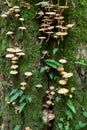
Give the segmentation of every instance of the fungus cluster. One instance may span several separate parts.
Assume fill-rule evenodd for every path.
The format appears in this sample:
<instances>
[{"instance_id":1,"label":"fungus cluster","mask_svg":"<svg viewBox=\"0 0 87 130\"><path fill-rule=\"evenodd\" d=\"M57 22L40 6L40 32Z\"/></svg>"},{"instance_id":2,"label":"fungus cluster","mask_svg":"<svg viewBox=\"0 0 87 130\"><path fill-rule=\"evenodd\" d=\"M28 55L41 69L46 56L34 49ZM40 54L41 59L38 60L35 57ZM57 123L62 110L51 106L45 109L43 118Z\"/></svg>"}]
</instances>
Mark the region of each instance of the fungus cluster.
<instances>
[{"instance_id":1,"label":"fungus cluster","mask_svg":"<svg viewBox=\"0 0 87 130\"><path fill-rule=\"evenodd\" d=\"M8 53L7 55L6 53L6 58L12 59L11 60L11 65L12 63L11 68L10 74L14 75L18 74L18 69L17 71L18 67L18 61L20 57L25 55L26 54L22 51L23 50L18 47L14 47L12 48L8 48L6 49Z\"/></svg>"},{"instance_id":2,"label":"fungus cluster","mask_svg":"<svg viewBox=\"0 0 87 130\"><path fill-rule=\"evenodd\" d=\"M47 122L48 122L49 127L53 125L51 123L55 118L55 114L53 113L53 109L54 103L53 102L56 95L55 87L54 86L50 86L49 88L50 89L46 91L46 97L45 101L43 105L43 121L46 120L45 118L47 118ZM46 113L47 113L47 114L46 115ZM49 124L50 124L50 125L49 126Z\"/></svg>"},{"instance_id":3,"label":"fungus cluster","mask_svg":"<svg viewBox=\"0 0 87 130\"><path fill-rule=\"evenodd\" d=\"M67 30L72 27L73 27L73 24L69 24L65 26L65 25L62 24L66 21L64 21L64 17L62 15L63 11L68 8L67 3L65 6L61 6L55 7L55 6L52 1L51 2L50 0L48 5L42 5L41 8L43 9L38 12L37 13L37 19L40 19L41 23L39 30L39 33L40 31L42 35L37 38L41 40L41 44L42 42L42 41L46 39L46 41L49 41L50 37L57 38L55 39L62 38L67 35Z\"/></svg>"}]
</instances>

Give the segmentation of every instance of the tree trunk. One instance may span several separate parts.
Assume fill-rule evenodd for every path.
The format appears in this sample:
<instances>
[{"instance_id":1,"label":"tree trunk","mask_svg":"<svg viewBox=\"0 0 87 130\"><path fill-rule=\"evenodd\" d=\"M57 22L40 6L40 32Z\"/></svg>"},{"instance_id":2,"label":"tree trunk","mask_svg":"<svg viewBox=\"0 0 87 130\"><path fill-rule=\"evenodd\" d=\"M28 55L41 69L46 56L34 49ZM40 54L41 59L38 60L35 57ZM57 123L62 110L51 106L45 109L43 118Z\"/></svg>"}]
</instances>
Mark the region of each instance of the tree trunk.
<instances>
[{"instance_id":1,"label":"tree trunk","mask_svg":"<svg viewBox=\"0 0 87 130\"><path fill-rule=\"evenodd\" d=\"M25 18L24 25L26 28L23 33L18 27L22 26L20 21L13 16L13 14L9 15L5 20L3 18L0 22L0 27L1 35L0 42L1 40L0 55L0 67L1 71L0 76L0 104L1 108L0 113L2 112L0 124L1 126L1 130L24 130L27 126L33 130L79 130L77 129L86 130L87 126L86 120L87 116L87 90L86 86L87 82L87 61L86 63L87 57L87 44L86 46L87 38L86 39L87 31L87 9L86 11L87 4L86 0L78 2L78 0L71 0L68 2L69 8L65 10L63 14L65 22L64 24L72 23L75 25L68 31L68 35L63 38L58 45L58 40L50 39L47 43L45 42L40 45L37 37L41 34L38 32L40 22L36 17L36 13L41 8L35 5L39 0L34 0L34 2L31 0L27 0L23 6L21 3L20 13L20 17ZM57 71L52 68L51 70L54 75L58 75L56 80L51 79L48 72L44 72L40 73L40 68L45 64L41 54L44 49L50 52L47 56L48 59L56 59L57 62L60 59L67 59L68 63L64 66L67 72L73 72L74 76L70 78L66 87L70 90L74 86L76 90L74 94L70 93L68 96L64 95L59 95L56 92L55 98L52 100L54 105L53 105L48 109L44 109L43 105L47 99L46 95L46 91L49 90L49 86L55 86L56 89L60 88L58 82L61 78ZM19 57L17 62L18 66L18 75L10 75L11 68L12 62L11 64L11 59L6 58L7 53L6 49L10 47L14 47L14 46L18 47L23 50L25 55ZM10 6L3 3L5 1L0 1L0 10L1 14L2 14L9 10ZM50 111L52 110L55 115L55 119L49 121L47 120L48 116L48 111ZM8 0L11 6L20 6L20 1L13 0L15 1ZM27 84L25 90L21 90L20 82L26 82ZM32 72L32 76L27 78L23 74L27 71ZM9 31L14 31L13 38L7 36L6 33ZM59 48L58 52L54 56L52 52L54 48ZM42 88L38 88L35 86L39 84L42 85ZM73 98L68 97L70 94L73 95ZM63 1L59 4L63 5L65 4ZM58 2L53 0L53 3L55 4ZM69 105L68 101L71 101L71 105ZM16 104L11 105L14 101ZM21 105L20 112L18 109ZM14 95L14 99L11 98ZM15 94L11 94L12 92ZM19 94L19 96L16 95ZM76 110L76 112L73 111ZM22 109L23 106L23 111Z\"/></svg>"}]
</instances>

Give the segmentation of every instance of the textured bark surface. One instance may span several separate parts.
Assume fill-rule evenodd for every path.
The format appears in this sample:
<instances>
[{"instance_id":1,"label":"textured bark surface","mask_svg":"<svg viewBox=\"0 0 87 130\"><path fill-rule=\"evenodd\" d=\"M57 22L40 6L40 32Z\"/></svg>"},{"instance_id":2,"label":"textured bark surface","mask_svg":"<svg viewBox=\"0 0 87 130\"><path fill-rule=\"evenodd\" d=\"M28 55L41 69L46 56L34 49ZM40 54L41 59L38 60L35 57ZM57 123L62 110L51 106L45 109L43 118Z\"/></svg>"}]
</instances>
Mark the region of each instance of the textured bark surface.
<instances>
[{"instance_id":1,"label":"textured bark surface","mask_svg":"<svg viewBox=\"0 0 87 130\"><path fill-rule=\"evenodd\" d=\"M26 0L26 2L29 2L31 7L28 11L26 8L21 8L21 17L25 18L25 23L24 23L27 28L27 29L22 37L19 32L18 27L21 26L19 22L12 19L7 21L3 24L3 20L0 20L0 69L1 73L0 78L0 83L1 89L3 88L4 89L0 91L1 96L0 97L1 112L3 109L3 112L1 120L1 130L14 130L14 129L17 125L21 126L20 130L24 130L28 125L32 130L58 130L58 124L60 123L60 117L64 117L65 120L65 112L67 109L67 107L65 103L65 98L58 102L55 99L54 104L53 108L52 108L55 114L55 120L51 121L52 127L49 127L50 125L44 123L42 119L43 117L43 112L42 106L44 102L45 98L45 91L49 89L47 88L51 85L57 86L56 85L56 83L48 78L48 75L45 73L40 73L39 70L42 63L41 58L41 52L43 49L39 47L38 40L37 38L39 34L38 30L39 26L38 20L36 18L36 10L37 12L39 7L34 6L40 0L35 0L34 2L31 0ZM69 23L74 23L75 27L70 30L69 30L68 34L61 43L60 45L60 49L57 56L56 55L56 59L62 58L66 58L68 62L66 66L66 70L74 73L74 76L70 79L68 87L69 86L75 86L76 90L75 94L72 100L77 112L73 116L73 120L69 120L70 124L71 125L70 130L75 130L75 127L78 122L78 121L87 122L87 117L85 118L82 113L82 112L86 111L87 113L87 89L86 84L87 86L87 68L83 65L79 64L75 64L76 61L79 61L84 60L87 65L87 40L86 35L87 37L87 4L85 4L86 0L78 2L78 0L70 0L68 4L70 5L70 8L65 11L64 13L66 24ZM26 95L28 95L33 98L32 99L31 103L27 104L23 111L19 114L20 113L15 113L14 109L10 103L8 106L8 98L9 94L15 87L18 88L20 87L20 82L21 82L25 79L24 74L25 71L32 71L33 75L27 81L27 90L25 90ZM21 57L20 58L18 62L19 68L19 73L16 77L9 75L11 63L8 59L5 58L6 53L6 48L9 47L10 42L6 34L8 30L13 30L15 33L15 42L24 50L25 54L25 56ZM3 1L0 0L0 12L2 13L6 11L7 11L8 7L3 4ZM52 47L53 48L54 48L56 44L54 40L48 42L47 48L49 48L51 54ZM35 87L38 84L42 84L43 86L40 90ZM19 5L19 1L14 0L13 5ZM87 128L87 124L86 127L80 129L82 130L86 130ZM52 58L54 58L53 55Z\"/></svg>"}]
</instances>

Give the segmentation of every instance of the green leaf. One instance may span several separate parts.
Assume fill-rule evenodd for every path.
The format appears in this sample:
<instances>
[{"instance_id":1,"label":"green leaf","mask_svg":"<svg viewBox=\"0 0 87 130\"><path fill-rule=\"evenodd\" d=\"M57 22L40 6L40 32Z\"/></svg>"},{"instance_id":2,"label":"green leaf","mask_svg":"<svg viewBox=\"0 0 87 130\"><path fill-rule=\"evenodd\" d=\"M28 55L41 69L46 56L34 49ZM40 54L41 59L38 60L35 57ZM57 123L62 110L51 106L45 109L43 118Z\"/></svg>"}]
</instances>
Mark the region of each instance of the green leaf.
<instances>
[{"instance_id":1,"label":"green leaf","mask_svg":"<svg viewBox=\"0 0 87 130\"><path fill-rule=\"evenodd\" d=\"M28 102L32 103L30 102L32 102L32 97L27 97Z\"/></svg>"},{"instance_id":2,"label":"green leaf","mask_svg":"<svg viewBox=\"0 0 87 130\"><path fill-rule=\"evenodd\" d=\"M21 113L26 105L26 103L21 103L20 107L19 108L19 113Z\"/></svg>"},{"instance_id":3,"label":"green leaf","mask_svg":"<svg viewBox=\"0 0 87 130\"><path fill-rule=\"evenodd\" d=\"M74 63L81 65L86 66L87 66L86 62L85 64L84 61L78 61Z\"/></svg>"},{"instance_id":4,"label":"green leaf","mask_svg":"<svg viewBox=\"0 0 87 130\"><path fill-rule=\"evenodd\" d=\"M18 91L17 89L18 88L14 89L11 91L10 96L12 95Z\"/></svg>"},{"instance_id":5,"label":"green leaf","mask_svg":"<svg viewBox=\"0 0 87 130\"><path fill-rule=\"evenodd\" d=\"M14 129L15 130L20 130L21 126L22 125L16 125Z\"/></svg>"},{"instance_id":6,"label":"green leaf","mask_svg":"<svg viewBox=\"0 0 87 130\"><path fill-rule=\"evenodd\" d=\"M58 66L62 66L61 65L59 62L52 59L49 59L45 60L46 64L55 69L57 69Z\"/></svg>"},{"instance_id":7,"label":"green leaf","mask_svg":"<svg viewBox=\"0 0 87 130\"><path fill-rule=\"evenodd\" d=\"M69 126L70 126L69 122L67 121L65 125L65 130L70 130Z\"/></svg>"},{"instance_id":8,"label":"green leaf","mask_svg":"<svg viewBox=\"0 0 87 130\"><path fill-rule=\"evenodd\" d=\"M54 48L53 51L54 56L58 51L59 49L58 48Z\"/></svg>"},{"instance_id":9,"label":"green leaf","mask_svg":"<svg viewBox=\"0 0 87 130\"><path fill-rule=\"evenodd\" d=\"M24 95L20 98L19 103L20 103L25 99L25 95Z\"/></svg>"},{"instance_id":10,"label":"green leaf","mask_svg":"<svg viewBox=\"0 0 87 130\"><path fill-rule=\"evenodd\" d=\"M54 78L53 73L49 73L49 76L52 80Z\"/></svg>"},{"instance_id":11,"label":"green leaf","mask_svg":"<svg viewBox=\"0 0 87 130\"><path fill-rule=\"evenodd\" d=\"M61 130L63 130L63 124L62 123L58 123L58 128Z\"/></svg>"},{"instance_id":12,"label":"green leaf","mask_svg":"<svg viewBox=\"0 0 87 130\"><path fill-rule=\"evenodd\" d=\"M12 97L11 95L10 102L12 102L18 98L20 94L18 91L17 93L15 93Z\"/></svg>"},{"instance_id":13,"label":"green leaf","mask_svg":"<svg viewBox=\"0 0 87 130\"><path fill-rule=\"evenodd\" d=\"M38 2L36 5L35 3L36 6L43 5L49 5L49 2L43 1L45 2Z\"/></svg>"},{"instance_id":14,"label":"green leaf","mask_svg":"<svg viewBox=\"0 0 87 130\"><path fill-rule=\"evenodd\" d=\"M21 97L24 92L21 90L19 90L19 94Z\"/></svg>"},{"instance_id":15,"label":"green leaf","mask_svg":"<svg viewBox=\"0 0 87 130\"><path fill-rule=\"evenodd\" d=\"M87 111L84 111L83 114L83 116L87 118Z\"/></svg>"},{"instance_id":16,"label":"green leaf","mask_svg":"<svg viewBox=\"0 0 87 130\"><path fill-rule=\"evenodd\" d=\"M85 123L81 121L80 120L76 126L75 125L75 130L81 130L79 129L83 128L87 126L87 123Z\"/></svg>"},{"instance_id":17,"label":"green leaf","mask_svg":"<svg viewBox=\"0 0 87 130\"><path fill-rule=\"evenodd\" d=\"M56 102L58 103L61 99L61 98L57 96L55 99Z\"/></svg>"},{"instance_id":18,"label":"green leaf","mask_svg":"<svg viewBox=\"0 0 87 130\"><path fill-rule=\"evenodd\" d=\"M68 100L67 103L67 105L73 113L76 113L76 110L71 100Z\"/></svg>"},{"instance_id":19,"label":"green leaf","mask_svg":"<svg viewBox=\"0 0 87 130\"><path fill-rule=\"evenodd\" d=\"M59 3L58 3L53 6L56 8L60 7L59 6Z\"/></svg>"},{"instance_id":20,"label":"green leaf","mask_svg":"<svg viewBox=\"0 0 87 130\"><path fill-rule=\"evenodd\" d=\"M41 66L40 73L41 73L45 71L46 70L46 66L42 67Z\"/></svg>"},{"instance_id":21,"label":"green leaf","mask_svg":"<svg viewBox=\"0 0 87 130\"><path fill-rule=\"evenodd\" d=\"M73 116L71 111L70 110L66 110L65 114L71 119L73 119Z\"/></svg>"}]
</instances>

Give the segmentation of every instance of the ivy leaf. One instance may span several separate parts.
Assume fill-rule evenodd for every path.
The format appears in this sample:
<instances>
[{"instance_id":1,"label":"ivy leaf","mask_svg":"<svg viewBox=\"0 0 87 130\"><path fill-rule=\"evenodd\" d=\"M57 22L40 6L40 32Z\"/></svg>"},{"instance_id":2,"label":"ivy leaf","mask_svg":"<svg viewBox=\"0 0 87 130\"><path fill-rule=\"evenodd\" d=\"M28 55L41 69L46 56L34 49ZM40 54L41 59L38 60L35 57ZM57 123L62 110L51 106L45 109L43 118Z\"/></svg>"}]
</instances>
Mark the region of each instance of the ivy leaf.
<instances>
[{"instance_id":1,"label":"ivy leaf","mask_svg":"<svg viewBox=\"0 0 87 130\"><path fill-rule=\"evenodd\" d=\"M73 116L71 111L69 110L68 110L64 113L71 119L73 119Z\"/></svg>"},{"instance_id":2,"label":"ivy leaf","mask_svg":"<svg viewBox=\"0 0 87 130\"><path fill-rule=\"evenodd\" d=\"M43 1L44 2L40 2L34 5L37 5L35 6L44 5L49 5L49 2Z\"/></svg>"},{"instance_id":3,"label":"ivy leaf","mask_svg":"<svg viewBox=\"0 0 87 130\"><path fill-rule=\"evenodd\" d=\"M55 69L57 69L58 66L62 66L61 65L59 62L52 59L48 59L43 61L47 62L46 63L46 64Z\"/></svg>"},{"instance_id":4,"label":"ivy leaf","mask_svg":"<svg viewBox=\"0 0 87 130\"><path fill-rule=\"evenodd\" d=\"M53 6L56 8L60 7L59 6L59 4L58 3Z\"/></svg>"},{"instance_id":5,"label":"ivy leaf","mask_svg":"<svg viewBox=\"0 0 87 130\"><path fill-rule=\"evenodd\" d=\"M17 92L18 90L17 89L13 89L10 94L10 96Z\"/></svg>"},{"instance_id":6,"label":"ivy leaf","mask_svg":"<svg viewBox=\"0 0 87 130\"><path fill-rule=\"evenodd\" d=\"M54 78L53 73L49 73L49 76L52 80Z\"/></svg>"},{"instance_id":7,"label":"ivy leaf","mask_svg":"<svg viewBox=\"0 0 87 130\"><path fill-rule=\"evenodd\" d=\"M61 130L63 129L63 124L62 123L58 123L58 128Z\"/></svg>"},{"instance_id":8,"label":"ivy leaf","mask_svg":"<svg viewBox=\"0 0 87 130\"><path fill-rule=\"evenodd\" d=\"M41 66L40 73L41 73L45 71L46 70L46 66L42 67Z\"/></svg>"},{"instance_id":9,"label":"ivy leaf","mask_svg":"<svg viewBox=\"0 0 87 130\"><path fill-rule=\"evenodd\" d=\"M12 102L18 98L20 94L18 91L17 93L16 93L11 97L10 102Z\"/></svg>"},{"instance_id":10,"label":"ivy leaf","mask_svg":"<svg viewBox=\"0 0 87 130\"><path fill-rule=\"evenodd\" d=\"M83 114L83 116L87 118L87 111L84 111Z\"/></svg>"},{"instance_id":11,"label":"ivy leaf","mask_svg":"<svg viewBox=\"0 0 87 130\"><path fill-rule=\"evenodd\" d=\"M87 123L85 123L81 121L80 120L76 126L75 125L75 130L81 130L79 129L83 128L87 126Z\"/></svg>"},{"instance_id":12,"label":"ivy leaf","mask_svg":"<svg viewBox=\"0 0 87 130\"><path fill-rule=\"evenodd\" d=\"M67 121L65 125L65 130L70 130L69 126L70 126L69 122Z\"/></svg>"},{"instance_id":13,"label":"ivy leaf","mask_svg":"<svg viewBox=\"0 0 87 130\"><path fill-rule=\"evenodd\" d=\"M67 103L67 105L73 113L76 113L76 110L71 100L68 100Z\"/></svg>"},{"instance_id":14,"label":"ivy leaf","mask_svg":"<svg viewBox=\"0 0 87 130\"><path fill-rule=\"evenodd\" d=\"M16 125L14 129L15 130L20 130L21 126L22 125Z\"/></svg>"},{"instance_id":15,"label":"ivy leaf","mask_svg":"<svg viewBox=\"0 0 87 130\"><path fill-rule=\"evenodd\" d=\"M54 56L55 55L59 49L58 48L54 48L53 51Z\"/></svg>"},{"instance_id":16,"label":"ivy leaf","mask_svg":"<svg viewBox=\"0 0 87 130\"><path fill-rule=\"evenodd\" d=\"M75 63L80 65L87 66L86 62L85 64L84 61L76 61Z\"/></svg>"},{"instance_id":17,"label":"ivy leaf","mask_svg":"<svg viewBox=\"0 0 87 130\"><path fill-rule=\"evenodd\" d=\"M28 102L32 103L30 102L32 102L32 97L27 97Z\"/></svg>"},{"instance_id":18,"label":"ivy leaf","mask_svg":"<svg viewBox=\"0 0 87 130\"><path fill-rule=\"evenodd\" d=\"M21 103L20 107L19 108L19 112L20 114L23 110L26 104L27 103Z\"/></svg>"},{"instance_id":19,"label":"ivy leaf","mask_svg":"<svg viewBox=\"0 0 87 130\"><path fill-rule=\"evenodd\" d=\"M25 98L25 95L23 95L19 101L20 104Z\"/></svg>"}]
</instances>

